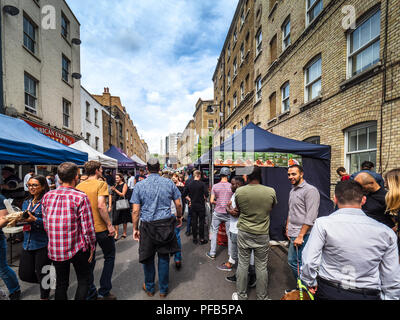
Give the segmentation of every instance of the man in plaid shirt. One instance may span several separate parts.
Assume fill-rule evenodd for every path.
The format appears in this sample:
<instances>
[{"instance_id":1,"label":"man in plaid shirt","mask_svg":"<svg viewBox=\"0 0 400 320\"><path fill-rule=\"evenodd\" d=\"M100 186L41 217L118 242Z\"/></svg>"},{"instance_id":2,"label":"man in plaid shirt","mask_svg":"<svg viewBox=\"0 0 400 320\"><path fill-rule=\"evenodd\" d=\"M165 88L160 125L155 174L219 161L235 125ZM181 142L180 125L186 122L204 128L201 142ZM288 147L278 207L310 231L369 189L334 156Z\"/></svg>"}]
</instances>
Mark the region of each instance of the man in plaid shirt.
<instances>
[{"instance_id":1,"label":"man in plaid shirt","mask_svg":"<svg viewBox=\"0 0 400 320\"><path fill-rule=\"evenodd\" d=\"M63 163L58 168L58 175L62 183L59 188L46 194L43 198L42 203L42 207L44 227L47 233L49 239L48 248L48 256L52 260L55 267L57 280L56 285L55 300L68 300L67 292L69 285L70 264L73 264L76 274L78 282L78 286L74 300L85 300L87 296L91 271L90 266L95 248L96 237L92 213L90 203L88 197L82 192L74 189L79 180L78 171L78 167L72 163Z\"/></svg>"}]
</instances>

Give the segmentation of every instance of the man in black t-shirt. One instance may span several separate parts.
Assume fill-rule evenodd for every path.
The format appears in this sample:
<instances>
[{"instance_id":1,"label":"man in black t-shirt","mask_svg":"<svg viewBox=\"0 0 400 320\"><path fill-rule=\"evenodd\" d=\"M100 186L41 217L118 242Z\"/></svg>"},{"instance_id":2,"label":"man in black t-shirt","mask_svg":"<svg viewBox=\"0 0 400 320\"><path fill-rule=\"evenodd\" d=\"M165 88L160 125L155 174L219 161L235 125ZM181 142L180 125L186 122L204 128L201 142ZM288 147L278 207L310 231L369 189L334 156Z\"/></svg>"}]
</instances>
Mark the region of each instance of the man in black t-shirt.
<instances>
[{"instance_id":1,"label":"man in black t-shirt","mask_svg":"<svg viewBox=\"0 0 400 320\"><path fill-rule=\"evenodd\" d=\"M134 184L136 185L139 182L145 179L146 179L145 173L143 168L139 169L139 174L135 176Z\"/></svg>"},{"instance_id":2,"label":"man in black t-shirt","mask_svg":"<svg viewBox=\"0 0 400 320\"><path fill-rule=\"evenodd\" d=\"M366 215L386 225L391 228L395 228L395 224L392 219L389 215L385 214L386 210L386 203L385 198L387 191L379 185L376 181L373 176L365 172L360 172L354 180L361 184L366 194L367 200L362 209Z\"/></svg>"},{"instance_id":3,"label":"man in black t-shirt","mask_svg":"<svg viewBox=\"0 0 400 320\"><path fill-rule=\"evenodd\" d=\"M201 171L195 171L193 175L194 176L194 180L188 183L185 188L183 195L189 202L189 206L191 209L191 221L193 237L193 243L197 244L198 242L197 238L199 234L200 240L200 244L204 245L209 241L205 239L204 231L205 219L205 202L209 195L207 186L201 180Z\"/></svg>"}]
</instances>

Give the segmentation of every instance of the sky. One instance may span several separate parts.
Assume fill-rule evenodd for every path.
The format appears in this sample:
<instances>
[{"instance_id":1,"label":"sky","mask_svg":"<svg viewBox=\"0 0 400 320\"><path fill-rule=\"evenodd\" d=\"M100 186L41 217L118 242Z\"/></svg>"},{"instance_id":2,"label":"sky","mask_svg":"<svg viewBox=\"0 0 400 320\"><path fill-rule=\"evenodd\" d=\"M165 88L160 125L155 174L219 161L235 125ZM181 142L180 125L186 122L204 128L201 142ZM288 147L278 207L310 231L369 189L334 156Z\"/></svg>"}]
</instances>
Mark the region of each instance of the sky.
<instances>
[{"instance_id":1,"label":"sky","mask_svg":"<svg viewBox=\"0 0 400 320\"><path fill-rule=\"evenodd\" d=\"M121 97L122 103L126 108L138 130L140 136L147 142L151 153L160 153L160 141L170 133L182 132L193 116L195 105L200 97L204 100L213 99L213 88L212 77L236 8L238 0L120 0L116 1L100 0L66 0L81 24L81 68L82 78L81 83L91 94L102 94L105 87L109 87L112 95Z\"/></svg>"}]
</instances>

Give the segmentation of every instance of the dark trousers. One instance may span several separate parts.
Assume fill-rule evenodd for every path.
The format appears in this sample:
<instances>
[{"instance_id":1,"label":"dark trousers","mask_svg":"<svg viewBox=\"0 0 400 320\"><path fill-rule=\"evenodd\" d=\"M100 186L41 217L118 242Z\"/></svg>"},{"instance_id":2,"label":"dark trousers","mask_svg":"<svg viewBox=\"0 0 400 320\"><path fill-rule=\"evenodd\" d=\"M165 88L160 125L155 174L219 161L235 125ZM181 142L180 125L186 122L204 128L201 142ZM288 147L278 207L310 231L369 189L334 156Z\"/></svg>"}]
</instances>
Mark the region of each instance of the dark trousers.
<instances>
[{"instance_id":1,"label":"dark trousers","mask_svg":"<svg viewBox=\"0 0 400 320\"><path fill-rule=\"evenodd\" d=\"M104 232L96 233L96 240L98 244L102 250L104 257L104 262L103 269L100 280L100 288L98 294L103 297L107 296L110 292L112 288L112 281L111 283L114 268L115 260L116 253L115 242L114 238L108 236L109 232L105 230ZM94 253L93 261L90 265L91 273L89 281L89 286L88 299L94 299L97 295L97 291L96 287L94 283L94 271L96 262Z\"/></svg>"},{"instance_id":2,"label":"dark trousers","mask_svg":"<svg viewBox=\"0 0 400 320\"><path fill-rule=\"evenodd\" d=\"M330 285L325 282L318 280L318 287L317 291L315 295L315 300L381 300L379 295L367 295L367 294L351 292L347 290Z\"/></svg>"},{"instance_id":3,"label":"dark trousers","mask_svg":"<svg viewBox=\"0 0 400 320\"><path fill-rule=\"evenodd\" d=\"M192 209L190 206L188 209L187 224L187 228L186 232L189 233L191 232L192 222L191 224L192 218Z\"/></svg>"},{"instance_id":4,"label":"dark trousers","mask_svg":"<svg viewBox=\"0 0 400 320\"><path fill-rule=\"evenodd\" d=\"M191 219L192 227L193 239L197 239L197 238L199 234L200 239L204 241L204 235L205 215L205 208L199 208L193 207L191 210L191 215L192 215Z\"/></svg>"},{"instance_id":5,"label":"dark trousers","mask_svg":"<svg viewBox=\"0 0 400 320\"><path fill-rule=\"evenodd\" d=\"M78 285L75 296L75 300L86 300L87 295L89 286L89 282L91 273L90 265L88 261L90 257L90 250L86 251L87 252L80 251L71 259L66 261L60 262L53 261L54 266L56 270L56 283L55 300L68 300L67 292L69 287L70 265L73 264L75 271L77 277Z\"/></svg>"},{"instance_id":6,"label":"dark trousers","mask_svg":"<svg viewBox=\"0 0 400 320\"><path fill-rule=\"evenodd\" d=\"M43 284L42 281L46 273L43 273L43 267L51 265L51 261L48 257L48 252L47 247L41 249L30 251L22 250L20 259L19 274L19 278L23 281L30 283L40 283L40 299L48 299L50 294L50 288L43 288Z\"/></svg>"}]
</instances>

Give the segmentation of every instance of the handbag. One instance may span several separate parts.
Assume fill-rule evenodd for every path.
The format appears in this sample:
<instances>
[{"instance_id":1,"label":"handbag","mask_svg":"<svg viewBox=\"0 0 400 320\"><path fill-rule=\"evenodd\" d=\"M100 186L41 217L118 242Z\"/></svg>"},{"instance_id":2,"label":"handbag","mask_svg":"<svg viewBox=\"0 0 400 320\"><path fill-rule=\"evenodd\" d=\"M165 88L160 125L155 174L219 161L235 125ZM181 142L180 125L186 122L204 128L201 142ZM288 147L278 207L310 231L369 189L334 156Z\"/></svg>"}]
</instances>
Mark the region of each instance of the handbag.
<instances>
[{"instance_id":1,"label":"handbag","mask_svg":"<svg viewBox=\"0 0 400 320\"><path fill-rule=\"evenodd\" d=\"M124 198L125 199L117 200L116 203L116 211L119 211L126 210L130 208L130 205L128 200Z\"/></svg>"}]
</instances>

